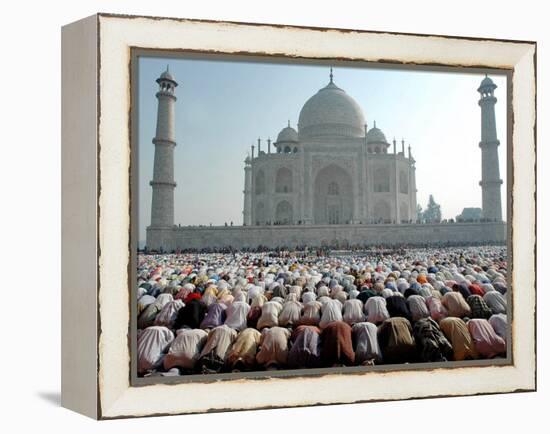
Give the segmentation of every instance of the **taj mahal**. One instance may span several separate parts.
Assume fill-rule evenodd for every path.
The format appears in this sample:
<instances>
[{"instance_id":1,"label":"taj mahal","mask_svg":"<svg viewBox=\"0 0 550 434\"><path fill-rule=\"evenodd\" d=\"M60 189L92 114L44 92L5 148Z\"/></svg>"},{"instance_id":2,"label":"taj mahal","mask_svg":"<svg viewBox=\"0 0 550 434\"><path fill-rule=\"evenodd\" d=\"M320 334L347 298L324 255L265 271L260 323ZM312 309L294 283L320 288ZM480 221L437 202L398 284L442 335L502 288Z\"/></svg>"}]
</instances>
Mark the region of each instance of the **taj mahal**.
<instances>
[{"instance_id":1,"label":"taj mahal","mask_svg":"<svg viewBox=\"0 0 550 434\"><path fill-rule=\"evenodd\" d=\"M289 122L280 132L275 142L258 140L244 161L243 220L240 226L187 227L174 224L174 172L176 88L178 84L168 69L158 77L158 109L156 135L153 141L155 148L152 188L151 223L147 228L147 247L151 250L173 251L182 249L280 247L358 244L409 244L476 242L505 242L507 225L502 221L501 188L498 159L498 145L494 107L496 102L494 82L486 76L479 86L481 114L481 149L482 169L480 185L482 194L482 221L467 223L416 224L416 163L410 146L405 147L405 141L388 141L383 131L373 122L369 129L362 109L355 100L336 84L331 67L328 83L306 101L300 112L296 130Z\"/></svg>"},{"instance_id":2,"label":"taj mahal","mask_svg":"<svg viewBox=\"0 0 550 434\"><path fill-rule=\"evenodd\" d=\"M289 125L280 132L274 145L275 153L271 153L271 143L267 143L267 152L263 151L259 140L256 157L252 148L251 158L245 160L244 225L257 225L274 224L278 225L309 224L320 225L378 223L409 223L415 220L416 201L415 166L410 147L406 156L404 140L398 153L395 139L392 146L374 121L372 129L368 129L362 110L356 101L334 83L332 70L329 83L308 100L301 109L297 131Z\"/></svg>"}]
</instances>

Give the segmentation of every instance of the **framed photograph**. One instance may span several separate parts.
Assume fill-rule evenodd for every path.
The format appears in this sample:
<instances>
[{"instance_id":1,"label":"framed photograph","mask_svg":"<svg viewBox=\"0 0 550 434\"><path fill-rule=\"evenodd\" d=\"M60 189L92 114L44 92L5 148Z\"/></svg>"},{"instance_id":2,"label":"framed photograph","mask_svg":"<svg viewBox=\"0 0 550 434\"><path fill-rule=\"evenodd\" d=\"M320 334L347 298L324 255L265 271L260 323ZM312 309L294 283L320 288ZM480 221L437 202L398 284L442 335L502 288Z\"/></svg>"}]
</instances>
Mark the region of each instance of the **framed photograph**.
<instances>
[{"instance_id":1,"label":"framed photograph","mask_svg":"<svg viewBox=\"0 0 550 434\"><path fill-rule=\"evenodd\" d=\"M62 35L62 198L62 405L97 419L530 391L536 390L535 315L535 214L536 42L314 28L99 14L65 26Z\"/></svg>"}]
</instances>

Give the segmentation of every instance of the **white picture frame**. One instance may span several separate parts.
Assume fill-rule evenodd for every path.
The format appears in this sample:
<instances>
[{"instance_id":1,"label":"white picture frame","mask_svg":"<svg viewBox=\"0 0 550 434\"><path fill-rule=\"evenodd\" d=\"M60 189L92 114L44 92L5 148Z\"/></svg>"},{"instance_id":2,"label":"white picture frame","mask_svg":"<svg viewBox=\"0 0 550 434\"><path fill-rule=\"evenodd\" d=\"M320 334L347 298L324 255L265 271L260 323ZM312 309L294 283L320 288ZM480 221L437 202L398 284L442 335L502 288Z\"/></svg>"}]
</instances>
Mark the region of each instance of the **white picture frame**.
<instances>
[{"instance_id":1,"label":"white picture frame","mask_svg":"<svg viewBox=\"0 0 550 434\"><path fill-rule=\"evenodd\" d=\"M527 41L512 41L254 24L98 14L63 27L62 39L62 201L62 406L97 419L297 406L526 391L536 390L535 314L536 310L535 255L536 235L535 190L536 132L536 43ZM428 369L334 373L312 376L298 374L287 378L232 378L221 381L203 380L183 383L132 385L129 327L131 320L131 174L131 57L133 48L161 50L167 52L201 52L327 60L331 59L431 67L490 68L511 71L511 166L509 188L510 260L512 295L512 323L511 361L507 364ZM515 284L521 274L522 285Z\"/></svg>"}]
</instances>

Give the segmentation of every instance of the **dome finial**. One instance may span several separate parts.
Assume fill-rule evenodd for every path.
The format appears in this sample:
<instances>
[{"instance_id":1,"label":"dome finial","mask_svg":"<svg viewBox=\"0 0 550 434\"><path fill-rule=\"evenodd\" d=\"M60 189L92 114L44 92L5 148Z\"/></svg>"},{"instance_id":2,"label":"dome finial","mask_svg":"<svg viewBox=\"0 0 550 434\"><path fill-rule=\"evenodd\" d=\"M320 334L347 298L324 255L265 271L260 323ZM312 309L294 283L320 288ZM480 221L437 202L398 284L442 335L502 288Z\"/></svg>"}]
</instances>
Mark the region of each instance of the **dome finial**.
<instances>
[{"instance_id":1,"label":"dome finial","mask_svg":"<svg viewBox=\"0 0 550 434\"><path fill-rule=\"evenodd\" d=\"M333 83L333 69L331 65L330 69L330 73L329 75L330 79L330 83Z\"/></svg>"},{"instance_id":2,"label":"dome finial","mask_svg":"<svg viewBox=\"0 0 550 434\"><path fill-rule=\"evenodd\" d=\"M288 120L288 127L290 127L290 120Z\"/></svg>"},{"instance_id":3,"label":"dome finial","mask_svg":"<svg viewBox=\"0 0 550 434\"><path fill-rule=\"evenodd\" d=\"M374 120L373 123L374 128L376 128L376 120Z\"/></svg>"}]
</instances>

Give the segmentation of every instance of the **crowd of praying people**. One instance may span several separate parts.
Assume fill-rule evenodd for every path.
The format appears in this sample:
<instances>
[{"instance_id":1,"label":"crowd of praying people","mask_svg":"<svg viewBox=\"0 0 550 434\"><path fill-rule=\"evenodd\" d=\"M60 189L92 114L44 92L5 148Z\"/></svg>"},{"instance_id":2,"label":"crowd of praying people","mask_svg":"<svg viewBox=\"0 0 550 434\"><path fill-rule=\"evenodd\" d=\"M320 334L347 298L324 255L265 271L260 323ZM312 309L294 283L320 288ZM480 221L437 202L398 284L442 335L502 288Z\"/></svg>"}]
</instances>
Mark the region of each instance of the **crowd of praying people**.
<instances>
[{"instance_id":1,"label":"crowd of praying people","mask_svg":"<svg viewBox=\"0 0 550 434\"><path fill-rule=\"evenodd\" d=\"M504 246L469 246L370 251L359 254L318 255L271 252L194 253L138 255L137 286L137 370L139 376L168 376L236 372L475 360L505 357L509 330L507 316L507 252Z\"/></svg>"}]
</instances>

